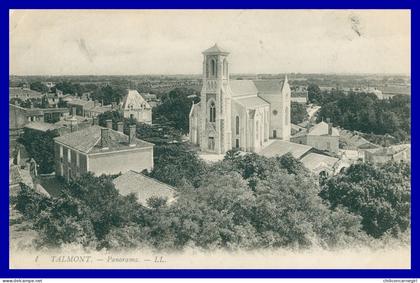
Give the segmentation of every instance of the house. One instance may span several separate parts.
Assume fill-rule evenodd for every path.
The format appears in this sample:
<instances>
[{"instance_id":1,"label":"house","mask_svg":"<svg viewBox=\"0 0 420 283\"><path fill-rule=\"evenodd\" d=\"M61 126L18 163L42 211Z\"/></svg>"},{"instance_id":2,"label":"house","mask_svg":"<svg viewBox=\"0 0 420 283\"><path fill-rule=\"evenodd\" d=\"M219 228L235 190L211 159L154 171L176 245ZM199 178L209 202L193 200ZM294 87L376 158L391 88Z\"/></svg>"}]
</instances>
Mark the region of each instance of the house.
<instances>
[{"instance_id":1,"label":"house","mask_svg":"<svg viewBox=\"0 0 420 283\"><path fill-rule=\"evenodd\" d=\"M18 87L10 87L9 90L9 100L13 98L18 98L22 100L35 99L41 99L43 96L43 94L39 92L32 90L28 88Z\"/></svg>"},{"instance_id":2,"label":"house","mask_svg":"<svg viewBox=\"0 0 420 283\"><path fill-rule=\"evenodd\" d=\"M175 200L176 190L172 187L166 184L142 174L132 170L130 170L113 180L115 187L119 192L120 194L125 196L131 194L133 194L137 197L137 201L142 205L148 207L147 201L152 197L157 197L166 199L168 204L172 203Z\"/></svg>"},{"instance_id":3,"label":"house","mask_svg":"<svg viewBox=\"0 0 420 283\"><path fill-rule=\"evenodd\" d=\"M299 159L310 152L313 148L310 146L305 145L286 141L277 140L275 141L274 141L259 152L259 154L264 156L270 158L270 157L281 156L287 153L291 153L294 158Z\"/></svg>"},{"instance_id":4,"label":"house","mask_svg":"<svg viewBox=\"0 0 420 283\"><path fill-rule=\"evenodd\" d=\"M376 164L380 164L385 163L389 161L396 161L396 162L400 161L411 162L411 144L402 144L400 145L395 145L387 147L383 147L371 149L364 150L365 156L365 161Z\"/></svg>"},{"instance_id":5,"label":"house","mask_svg":"<svg viewBox=\"0 0 420 283\"><path fill-rule=\"evenodd\" d=\"M73 108L76 109L76 115L81 116L85 116L85 111L94 107L95 105L96 107L97 102L91 100L87 100L76 98L77 99L73 99L67 102L67 106L70 108L70 112L73 113Z\"/></svg>"},{"instance_id":6,"label":"house","mask_svg":"<svg viewBox=\"0 0 420 283\"><path fill-rule=\"evenodd\" d=\"M26 124L24 128L27 129L28 129L41 132L45 132L49 131L51 132L55 132L59 134L63 134L67 132L65 128L64 127L57 124L46 123L44 122L39 121L35 122L30 122L27 124Z\"/></svg>"},{"instance_id":7,"label":"house","mask_svg":"<svg viewBox=\"0 0 420 283\"><path fill-rule=\"evenodd\" d=\"M125 118L131 118L135 119L139 122L148 124L152 124L152 108L146 100L139 94L137 90L128 90L128 94L124 98L122 104L122 108L123 114Z\"/></svg>"},{"instance_id":8,"label":"house","mask_svg":"<svg viewBox=\"0 0 420 283\"><path fill-rule=\"evenodd\" d=\"M305 167L312 172L318 175L322 173L328 175L333 175L335 172L335 167L339 159L334 157L329 156L316 153L309 153L300 160Z\"/></svg>"},{"instance_id":9,"label":"house","mask_svg":"<svg viewBox=\"0 0 420 283\"><path fill-rule=\"evenodd\" d=\"M90 171L96 175L125 173L130 170L141 171L145 169L150 170L153 168L153 144L136 138L136 126L131 124L128 136L123 133L120 126L120 131L112 130L112 121L108 120L107 127L102 127L95 125L55 138L55 155L56 175L65 177L67 180L73 178Z\"/></svg>"},{"instance_id":10,"label":"house","mask_svg":"<svg viewBox=\"0 0 420 283\"><path fill-rule=\"evenodd\" d=\"M308 130L302 131L291 137L291 141L297 143L304 144L313 147L319 150L326 151L333 153L338 153L339 149L339 133L338 129L332 126L328 118L327 123L323 121L315 125Z\"/></svg>"},{"instance_id":11,"label":"house","mask_svg":"<svg viewBox=\"0 0 420 283\"><path fill-rule=\"evenodd\" d=\"M156 94L144 93L140 93L142 97L146 100L149 105L153 108L157 106L161 103L161 101L157 96Z\"/></svg>"},{"instance_id":12,"label":"house","mask_svg":"<svg viewBox=\"0 0 420 283\"><path fill-rule=\"evenodd\" d=\"M203 65L201 99L199 103L192 105L189 117L190 132L189 133L190 141L200 147L201 151L214 154L223 154L233 148L249 152L258 152L269 144L269 139L280 139L285 141L289 140L291 131L290 114L290 88L286 76L283 81L277 80L230 80L229 70L228 53L216 44L203 52L204 60Z\"/></svg>"}]
</instances>

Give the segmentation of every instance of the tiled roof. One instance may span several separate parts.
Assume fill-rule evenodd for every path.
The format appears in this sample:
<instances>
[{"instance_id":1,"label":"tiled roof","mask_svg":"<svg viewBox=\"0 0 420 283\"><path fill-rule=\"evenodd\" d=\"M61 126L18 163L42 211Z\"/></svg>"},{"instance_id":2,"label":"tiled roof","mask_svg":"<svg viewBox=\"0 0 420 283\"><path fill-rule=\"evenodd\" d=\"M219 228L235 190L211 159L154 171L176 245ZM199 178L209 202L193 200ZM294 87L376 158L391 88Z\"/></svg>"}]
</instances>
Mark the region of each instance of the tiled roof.
<instances>
[{"instance_id":1,"label":"tiled roof","mask_svg":"<svg viewBox=\"0 0 420 283\"><path fill-rule=\"evenodd\" d=\"M225 50L221 48L216 44L202 52L204 54L228 54L230 53Z\"/></svg>"},{"instance_id":2,"label":"tiled roof","mask_svg":"<svg viewBox=\"0 0 420 283\"><path fill-rule=\"evenodd\" d=\"M61 126L56 124L47 123L43 122L31 122L24 126L27 128L44 132L49 131L57 130L57 129L61 128Z\"/></svg>"},{"instance_id":3,"label":"tiled roof","mask_svg":"<svg viewBox=\"0 0 420 283\"><path fill-rule=\"evenodd\" d=\"M112 109L112 105L106 105L104 106L95 106L89 109L88 110L88 111L98 113L105 113L103 112L111 111Z\"/></svg>"},{"instance_id":4,"label":"tiled roof","mask_svg":"<svg viewBox=\"0 0 420 283\"><path fill-rule=\"evenodd\" d=\"M275 80L255 80L253 81L258 91L258 94L281 94L283 86L283 81Z\"/></svg>"},{"instance_id":5,"label":"tiled roof","mask_svg":"<svg viewBox=\"0 0 420 283\"><path fill-rule=\"evenodd\" d=\"M172 187L168 185L137 172L133 171L129 171L124 174L120 176L113 180L115 187L120 193L122 195L127 195L133 192L137 197L139 203L147 207L147 200L152 197L158 197L167 198L169 203L174 201L176 192Z\"/></svg>"},{"instance_id":6,"label":"tiled roof","mask_svg":"<svg viewBox=\"0 0 420 283\"><path fill-rule=\"evenodd\" d=\"M304 156L301 160L301 161L306 168L314 172L321 172L324 168L332 169L339 159L337 158L332 157L315 153L309 153L308 155Z\"/></svg>"},{"instance_id":7,"label":"tiled roof","mask_svg":"<svg viewBox=\"0 0 420 283\"><path fill-rule=\"evenodd\" d=\"M39 92L30 89L15 87L10 87L9 90L9 96L10 98L14 97L25 98L39 98L43 96L43 94Z\"/></svg>"},{"instance_id":8,"label":"tiled roof","mask_svg":"<svg viewBox=\"0 0 420 283\"><path fill-rule=\"evenodd\" d=\"M67 102L69 106L70 105L83 106L83 107L90 108L94 106L94 101L81 99L74 99L72 100Z\"/></svg>"},{"instance_id":9,"label":"tiled roof","mask_svg":"<svg viewBox=\"0 0 420 283\"><path fill-rule=\"evenodd\" d=\"M145 108L149 109L151 108L150 106L143 97L139 94L137 90L129 90L127 95L124 97L123 104L123 109L126 110L132 109L136 110Z\"/></svg>"},{"instance_id":10,"label":"tiled roof","mask_svg":"<svg viewBox=\"0 0 420 283\"><path fill-rule=\"evenodd\" d=\"M286 141L278 140L276 140L261 150L259 154L268 157L281 156L285 154L290 152L293 156L294 157L298 159L301 157L310 150L313 148L311 146L294 143Z\"/></svg>"},{"instance_id":11,"label":"tiled roof","mask_svg":"<svg viewBox=\"0 0 420 283\"><path fill-rule=\"evenodd\" d=\"M310 130L308 134L308 135L317 136L328 135L328 123L322 121L322 122L319 123L313 126ZM333 127L332 128L332 136L339 136L339 132L337 128Z\"/></svg>"},{"instance_id":12,"label":"tiled roof","mask_svg":"<svg viewBox=\"0 0 420 283\"><path fill-rule=\"evenodd\" d=\"M232 91L232 96L235 97L242 96L257 95L258 91L253 81L251 80L230 80L229 84Z\"/></svg>"},{"instance_id":13,"label":"tiled roof","mask_svg":"<svg viewBox=\"0 0 420 283\"><path fill-rule=\"evenodd\" d=\"M253 97L248 97L244 98L238 97L234 99L235 101L245 107L245 108L254 109L258 107L267 106L269 106L269 103L257 96Z\"/></svg>"},{"instance_id":14,"label":"tiled roof","mask_svg":"<svg viewBox=\"0 0 420 283\"><path fill-rule=\"evenodd\" d=\"M109 129L109 137L110 139L108 147L109 149L105 150L100 147L101 133L101 129L104 128L93 124L93 126L85 128L81 130L58 137L55 138L56 141L79 151L85 153L106 152L122 150L126 149L150 147L154 144L135 138L136 146L128 146L128 137L122 133Z\"/></svg>"}]
</instances>

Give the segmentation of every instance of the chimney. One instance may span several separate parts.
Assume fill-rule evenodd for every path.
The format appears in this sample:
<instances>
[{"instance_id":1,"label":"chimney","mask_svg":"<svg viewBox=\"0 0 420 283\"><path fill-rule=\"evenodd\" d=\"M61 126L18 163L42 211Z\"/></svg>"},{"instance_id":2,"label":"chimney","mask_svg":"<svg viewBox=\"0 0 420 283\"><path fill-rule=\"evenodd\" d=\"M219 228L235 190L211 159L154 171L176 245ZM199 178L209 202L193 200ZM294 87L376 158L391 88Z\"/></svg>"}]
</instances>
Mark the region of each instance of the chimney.
<instances>
[{"instance_id":1,"label":"chimney","mask_svg":"<svg viewBox=\"0 0 420 283\"><path fill-rule=\"evenodd\" d=\"M112 129L112 121L113 120L109 119L107 120L106 121L106 128L111 129Z\"/></svg>"},{"instance_id":2,"label":"chimney","mask_svg":"<svg viewBox=\"0 0 420 283\"><path fill-rule=\"evenodd\" d=\"M93 125L98 125L98 118L97 117L93 117Z\"/></svg>"},{"instance_id":3,"label":"chimney","mask_svg":"<svg viewBox=\"0 0 420 283\"><path fill-rule=\"evenodd\" d=\"M326 120L328 124L328 135L332 135L332 124L330 120L330 118L327 118Z\"/></svg>"},{"instance_id":4,"label":"chimney","mask_svg":"<svg viewBox=\"0 0 420 283\"><path fill-rule=\"evenodd\" d=\"M117 122L117 131L123 133L123 127L124 129L123 123L124 122Z\"/></svg>"},{"instance_id":5,"label":"chimney","mask_svg":"<svg viewBox=\"0 0 420 283\"><path fill-rule=\"evenodd\" d=\"M108 149L109 147L109 139L110 141L109 134L109 128L101 128L101 148L104 149Z\"/></svg>"},{"instance_id":6,"label":"chimney","mask_svg":"<svg viewBox=\"0 0 420 283\"><path fill-rule=\"evenodd\" d=\"M72 109L72 116L75 117L76 115L77 108L73 106Z\"/></svg>"},{"instance_id":7,"label":"chimney","mask_svg":"<svg viewBox=\"0 0 420 283\"><path fill-rule=\"evenodd\" d=\"M137 145L135 143L136 129L136 125L130 125L129 128L129 146L133 146Z\"/></svg>"}]
</instances>

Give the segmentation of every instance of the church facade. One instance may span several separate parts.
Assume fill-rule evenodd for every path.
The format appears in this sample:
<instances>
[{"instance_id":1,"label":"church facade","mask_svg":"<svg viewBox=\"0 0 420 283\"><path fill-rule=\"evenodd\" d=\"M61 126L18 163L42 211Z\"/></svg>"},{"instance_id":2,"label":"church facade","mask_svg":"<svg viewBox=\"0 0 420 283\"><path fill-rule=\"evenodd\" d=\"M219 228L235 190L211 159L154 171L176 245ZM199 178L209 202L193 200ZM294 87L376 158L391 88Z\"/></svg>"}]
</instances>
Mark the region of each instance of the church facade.
<instances>
[{"instance_id":1,"label":"church facade","mask_svg":"<svg viewBox=\"0 0 420 283\"><path fill-rule=\"evenodd\" d=\"M231 149L236 148L243 151L258 152L267 145L270 139L289 140L291 131L290 113L291 105L291 92L286 76L284 81L274 80L230 80L229 71L228 52L215 45L204 51L203 70L203 83L200 102L192 105L189 117L190 129L189 136L192 143L200 146L201 151L218 154L222 154Z\"/></svg>"}]
</instances>

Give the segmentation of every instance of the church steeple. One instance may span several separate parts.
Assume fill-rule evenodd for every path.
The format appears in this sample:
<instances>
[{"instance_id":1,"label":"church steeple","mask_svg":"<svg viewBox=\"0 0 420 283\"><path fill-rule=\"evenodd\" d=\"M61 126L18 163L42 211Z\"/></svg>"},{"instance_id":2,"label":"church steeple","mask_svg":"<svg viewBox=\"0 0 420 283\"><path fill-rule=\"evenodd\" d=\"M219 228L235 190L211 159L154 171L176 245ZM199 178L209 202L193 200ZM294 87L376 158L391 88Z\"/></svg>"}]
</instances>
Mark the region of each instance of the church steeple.
<instances>
[{"instance_id":1,"label":"church steeple","mask_svg":"<svg viewBox=\"0 0 420 283\"><path fill-rule=\"evenodd\" d=\"M206 80L218 80L223 79L225 80L229 79L228 64L227 57L230 53L220 47L216 43L211 47L202 52L204 56L203 77Z\"/></svg>"}]
</instances>

